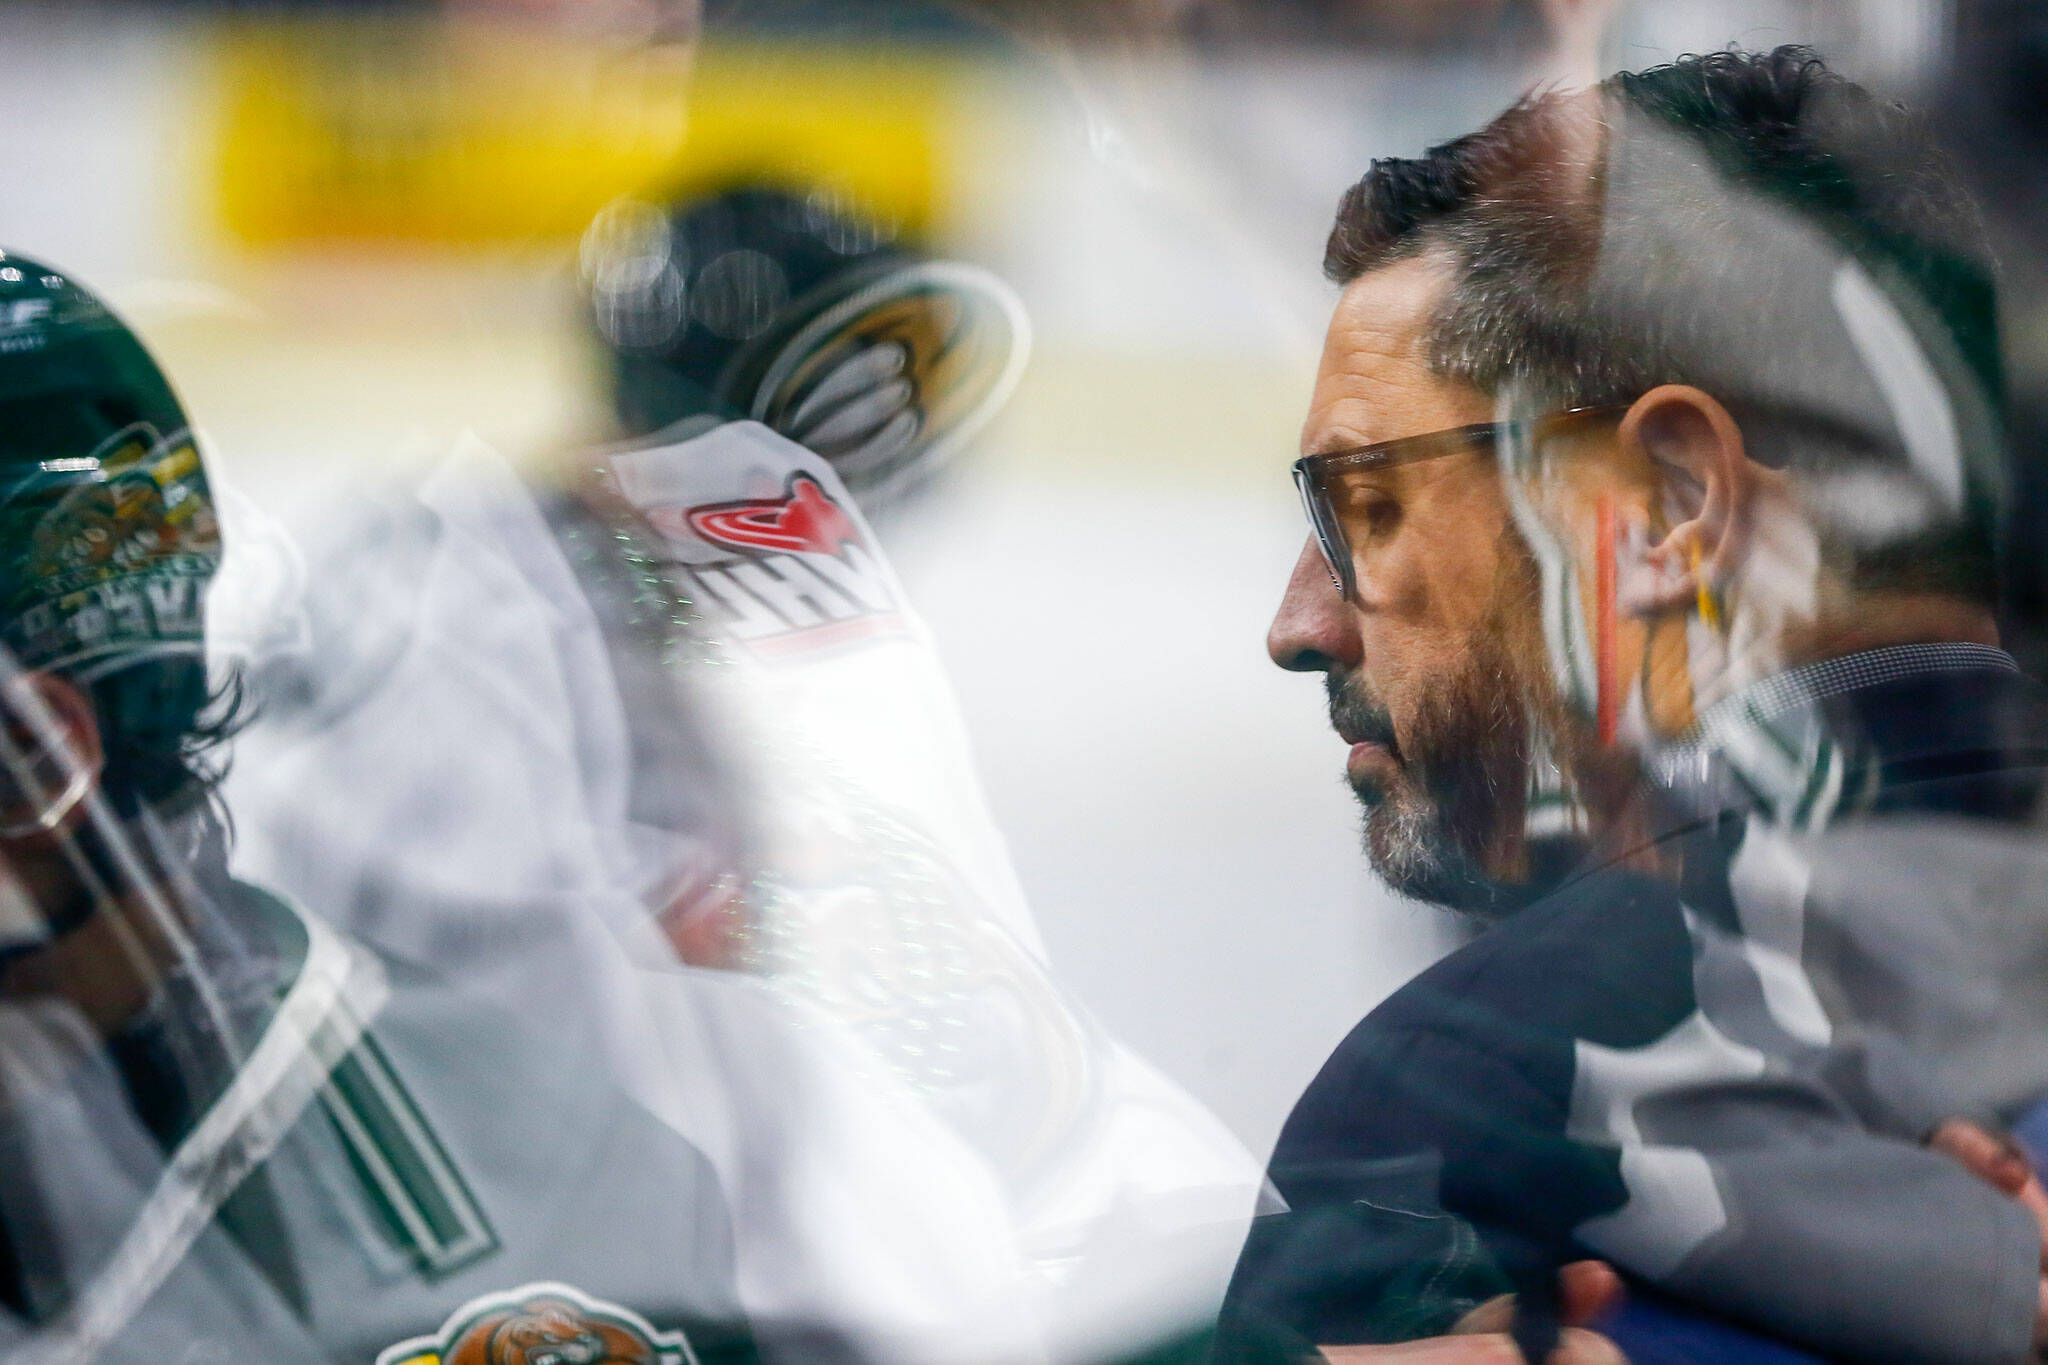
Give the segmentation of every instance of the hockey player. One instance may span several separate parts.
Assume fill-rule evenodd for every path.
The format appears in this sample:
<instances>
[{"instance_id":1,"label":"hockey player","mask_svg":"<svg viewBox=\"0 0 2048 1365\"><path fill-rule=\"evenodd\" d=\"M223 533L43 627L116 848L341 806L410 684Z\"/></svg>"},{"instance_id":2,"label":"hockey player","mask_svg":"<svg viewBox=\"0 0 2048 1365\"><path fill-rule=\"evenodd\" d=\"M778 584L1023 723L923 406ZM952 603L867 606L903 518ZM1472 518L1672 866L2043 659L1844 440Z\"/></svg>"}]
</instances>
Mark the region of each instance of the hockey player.
<instances>
[{"instance_id":1,"label":"hockey player","mask_svg":"<svg viewBox=\"0 0 2048 1365\"><path fill-rule=\"evenodd\" d=\"M311 909L232 876L213 754L234 719L234 692L208 689L204 598L224 551L204 458L175 396L141 344L91 293L60 272L13 254L0 260L0 639L7 645L0 866L7 873L0 983L0 1352L9 1361L238 1360L372 1362L692 1361L752 1356L735 1292L729 1212L707 1161L591 1062L602 1007L565 982L545 999L508 998L385 941L371 952Z\"/></svg>"},{"instance_id":2,"label":"hockey player","mask_svg":"<svg viewBox=\"0 0 2048 1365\"><path fill-rule=\"evenodd\" d=\"M874 499L905 490L998 399L1021 361L1020 311L986 273L930 261L792 196L745 194L671 223L645 206L616 206L593 232L583 257L600 331L651 346L707 315L740 336L696 336L716 363L669 374L636 365L634 440L574 457L558 481L518 472L471 440L428 478L331 525L286 644L247 661L265 717L244 736L231 788L246 865L304 900L337 907L352 936L428 962L494 998L590 1018L589 1058L710 1159L733 1209L738 1295L765 1353L794 1360L975 1361L1112 1358L1200 1320L1219 1292L1257 1180L1240 1147L1208 1114L1098 1030L1057 985L975 780L944 673L847 480ZM747 416L759 414L817 442L832 460Z\"/></svg>"}]
</instances>

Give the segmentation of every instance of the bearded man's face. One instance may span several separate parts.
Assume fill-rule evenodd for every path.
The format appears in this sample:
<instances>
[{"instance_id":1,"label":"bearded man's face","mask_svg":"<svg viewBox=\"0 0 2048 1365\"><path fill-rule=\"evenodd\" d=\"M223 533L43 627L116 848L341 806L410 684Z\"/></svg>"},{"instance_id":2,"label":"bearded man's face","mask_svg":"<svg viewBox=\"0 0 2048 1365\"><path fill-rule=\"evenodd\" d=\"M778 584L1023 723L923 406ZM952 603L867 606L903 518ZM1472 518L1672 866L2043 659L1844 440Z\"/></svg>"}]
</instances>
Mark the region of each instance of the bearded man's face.
<instances>
[{"instance_id":1,"label":"bearded man's face","mask_svg":"<svg viewBox=\"0 0 2048 1365\"><path fill-rule=\"evenodd\" d=\"M1415 898L1481 914L1494 913L1515 902L1522 865L1520 842L1532 749L1532 697L1544 690L1526 665L1536 657L1526 637L1537 617L1525 558L1517 548L1504 559L1489 609L1457 650L1438 653L1425 686L1397 691L1402 703L1399 719L1364 667L1325 673L1331 724L1354 749L1345 775L1364 810L1364 846L1372 866L1393 890Z\"/></svg>"},{"instance_id":2,"label":"bearded man's face","mask_svg":"<svg viewBox=\"0 0 2048 1365\"><path fill-rule=\"evenodd\" d=\"M1305 546L1269 635L1269 651L1282 668L1325 673L1333 726L1349 745L1345 777L1365 807L1365 845L1374 867L1396 891L1463 909L1491 912L1513 898L1505 888L1522 873L1522 830L1533 739L1532 718L1552 715L1531 558L1515 534L1497 468L1485 449L1368 471L1347 483L1341 514L1352 529L1355 599L1340 597L1314 541ZM1426 329L1448 277L1444 266L1425 256L1386 267L1349 285L1333 318L1301 449L1313 455L1483 422L1494 416L1487 396L1434 374L1427 364Z\"/></svg>"}]
</instances>

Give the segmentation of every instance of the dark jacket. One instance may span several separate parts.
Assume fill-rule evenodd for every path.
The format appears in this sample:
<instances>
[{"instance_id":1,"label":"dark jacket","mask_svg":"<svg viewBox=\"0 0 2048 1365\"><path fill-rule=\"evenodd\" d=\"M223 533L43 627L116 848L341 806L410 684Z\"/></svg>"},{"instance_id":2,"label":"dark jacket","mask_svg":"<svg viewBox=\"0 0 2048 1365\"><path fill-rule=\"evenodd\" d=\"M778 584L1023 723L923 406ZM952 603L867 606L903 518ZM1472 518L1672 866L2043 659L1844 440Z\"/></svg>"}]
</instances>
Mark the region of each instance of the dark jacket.
<instances>
[{"instance_id":1,"label":"dark jacket","mask_svg":"<svg viewBox=\"0 0 2048 1365\"><path fill-rule=\"evenodd\" d=\"M1789 1341L1844 1359L1988 1362L2021 1358L2032 1332L2040 1238L2024 1212L1922 1143L1948 1114L2007 1119L2048 1089L2048 860L2030 825L2048 751L2048 699L1998 652L1967 646L1914 646L1863 654L1774 680L1708 713L1693 744L1660 756L1666 849L1684 872L1670 881L1611 864L1593 869L1482 933L1377 1007L1336 1050L1284 1126L1269 1171L1289 1210L1256 1220L1233 1281L1221 1326L1226 1358L1437 1335L1484 1298L1513 1289L1540 1300L1562 1261L1599 1256L1638 1280Z\"/></svg>"}]
</instances>

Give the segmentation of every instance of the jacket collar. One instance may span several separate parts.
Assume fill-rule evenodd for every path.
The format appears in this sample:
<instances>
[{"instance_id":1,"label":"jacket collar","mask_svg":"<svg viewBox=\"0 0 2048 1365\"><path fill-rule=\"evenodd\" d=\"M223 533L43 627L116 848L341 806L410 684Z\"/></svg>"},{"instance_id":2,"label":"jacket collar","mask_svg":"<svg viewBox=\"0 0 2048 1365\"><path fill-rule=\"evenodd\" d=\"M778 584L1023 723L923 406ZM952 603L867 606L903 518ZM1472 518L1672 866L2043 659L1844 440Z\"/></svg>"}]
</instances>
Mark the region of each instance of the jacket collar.
<instances>
[{"instance_id":1,"label":"jacket collar","mask_svg":"<svg viewBox=\"0 0 2048 1365\"><path fill-rule=\"evenodd\" d=\"M1995 755L2008 743L1994 703L2003 693L2028 686L2014 659L2002 650L1974 643L1946 642L1890 646L1821 661L1762 679L1706 711L1688 737L1651 756L1650 773L1681 808L1696 816L1734 809L1755 809L1776 823L1811 832L1824 827L1841 813L1867 808L1879 799L1898 760L1969 754Z\"/></svg>"}]
</instances>

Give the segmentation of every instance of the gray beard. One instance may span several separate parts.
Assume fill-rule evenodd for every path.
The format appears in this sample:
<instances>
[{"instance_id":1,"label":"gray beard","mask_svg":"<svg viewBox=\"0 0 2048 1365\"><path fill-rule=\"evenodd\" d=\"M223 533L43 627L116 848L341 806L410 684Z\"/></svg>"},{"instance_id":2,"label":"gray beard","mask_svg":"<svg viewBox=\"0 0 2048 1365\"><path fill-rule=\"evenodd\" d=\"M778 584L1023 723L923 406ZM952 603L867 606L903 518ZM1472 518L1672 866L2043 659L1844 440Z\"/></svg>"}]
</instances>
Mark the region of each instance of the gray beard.
<instances>
[{"instance_id":1,"label":"gray beard","mask_svg":"<svg viewBox=\"0 0 2048 1365\"><path fill-rule=\"evenodd\" d=\"M1360 784L1355 790L1365 810L1363 844L1370 864L1392 891L1478 917L1495 918L1525 904L1527 889L1501 881L1487 871L1487 855L1522 819L1530 762L1530 717L1499 634L1476 640L1467 668L1431 689L1400 752L1401 770L1388 786ZM1350 722L1338 728L1362 734L1392 733L1391 721L1377 703L1332 678L1327 681L1334 717Z\"/></svg>"},{"instance_id":2,"label":"gray beard","mask_svg":"<svg viewBox=\"0 0 2048 1365\"><path fill-rule=\"evenodd\" d=\"M1488 915L1498 897L1494 882L1485 876L1476 859L1459 846L1446 830L1442 813L1426 800L1403 795L1367 803L1362 839L1369 863L1390 889L1403 896L1467 913Z\"/></svg>"}]
</instances>

